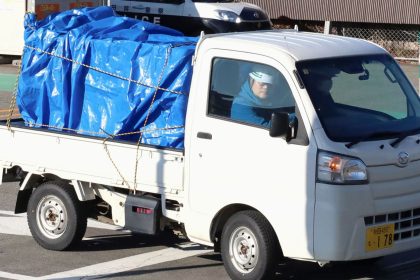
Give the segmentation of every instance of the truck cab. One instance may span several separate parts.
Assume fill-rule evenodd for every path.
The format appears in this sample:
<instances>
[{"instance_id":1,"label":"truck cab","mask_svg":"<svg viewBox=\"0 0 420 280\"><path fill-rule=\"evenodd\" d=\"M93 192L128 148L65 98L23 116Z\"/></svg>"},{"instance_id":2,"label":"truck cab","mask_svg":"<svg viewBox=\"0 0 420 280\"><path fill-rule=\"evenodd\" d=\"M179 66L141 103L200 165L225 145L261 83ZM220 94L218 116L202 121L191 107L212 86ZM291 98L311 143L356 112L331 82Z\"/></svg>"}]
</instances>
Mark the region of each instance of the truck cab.
<instances>
[{"instance_id":1,"label":"truck cab","mask_svg":"<svg viewBox=\"0 0 420 280\"><path fill-rule=\"evenodd\" d=\"M285 256L322 262L372 258L420 247L420 164L420 98L398 65L385 50L369 42L347 38L289 31L275 32L269 32L236 34L209 38L199 46L187 117L186 163L189 167L188 174L189 213L192 220L185 225L192 240L220 243L226 259L233 263L230 275L235 279L242 273L254 274L259 269L252 250L248 251L248 258L241 252L242 248L250 248L260 241L253 237L249 220L239 225L231 215L237 211L258 211L265 217L273 229ZM252 68L265 66L274 78L270 90L276 101L271 109L274 114L286 114L290 117L282 120L291 126L291 132L276 138L276 118L271 118L269 126L249 120L236 119L232 113L233 103L242 101L241 92L250 79ZM236 226L226 233L225 229L231 225L230 220ZM242 234L250 237L250 242L243 239ZM222 242L228 238L230 246ZM261 105L254 104L254 111Z\"/></svg>"},{"instance_id":2,"label":"truck cab","mask_svg":"<svg viewBox=\"0 0 420 280\"><path fill-rule=\"evenodd\" d=\"M137 1L111 0L111 6L118 14L131 17L176 29L182 31L184 34L194 36L199 35L202 30L207 34L229 32L271 29L271 22L266 13L260 7L248 3L231 0L218 1L210 0L145 0Z\"/></svg>"}]
</instances>

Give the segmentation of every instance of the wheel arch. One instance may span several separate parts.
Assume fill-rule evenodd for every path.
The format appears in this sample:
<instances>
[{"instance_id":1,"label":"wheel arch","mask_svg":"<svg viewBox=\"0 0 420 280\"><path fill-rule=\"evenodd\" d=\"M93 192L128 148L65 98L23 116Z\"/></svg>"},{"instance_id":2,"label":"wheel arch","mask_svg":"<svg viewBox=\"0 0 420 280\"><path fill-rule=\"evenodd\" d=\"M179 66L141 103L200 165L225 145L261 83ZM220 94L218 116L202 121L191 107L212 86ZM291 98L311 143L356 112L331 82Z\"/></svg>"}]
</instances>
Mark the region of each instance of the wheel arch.
<instances>
[{"instance_id":1,"label":"wheel arch","mask_svg":"<svg viewBox=\"0 0 420 280\"><path fill-rule=\"evenodd\" d=\"M50 181L62 181L68 183L69 181L61 178L56 175L50 173L40 174L31 173L27 173L23 179L20 184L20 188L17 197L15 207L15 214L23 213L27 212L27 208L29 200L34 188L45 182Z\"/></svg>"},{"instance_id":2,"label":"wheel arch","mask_svg":"<svg viewBox=\"0 0 420 280\"><path fill-rule=\"evenodd\" d=\"M245 204L241 204L237 203L239 204L234 204L228 205L218 211L212 221L210 229L210 238L214 245L215 252L220 252L220 244L221 236L223 228L230 217L236 213L242 211L248 210L252 210L258 212L267 220L271 227L273 226L271 224L264 214L255 208L251 206ZM278 245L281 252L281 245L278 236L276 235Z\"/></svg>"}]
</instances>

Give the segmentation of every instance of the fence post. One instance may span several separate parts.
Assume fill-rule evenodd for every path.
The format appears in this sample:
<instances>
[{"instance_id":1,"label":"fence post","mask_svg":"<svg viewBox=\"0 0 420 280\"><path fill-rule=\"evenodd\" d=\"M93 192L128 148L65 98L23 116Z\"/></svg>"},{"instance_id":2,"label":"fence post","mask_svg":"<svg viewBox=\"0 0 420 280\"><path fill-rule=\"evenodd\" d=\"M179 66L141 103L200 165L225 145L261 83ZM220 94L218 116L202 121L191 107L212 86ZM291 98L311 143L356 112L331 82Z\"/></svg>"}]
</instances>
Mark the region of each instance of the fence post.
<instances>
[{"instance_id":1,"label":"fence post","mask_svg":"<svg viewBox=\"0 0 420 280\"><path fill-rule=\"evenodd\" d=\"M327 19L324 24L324 34L330 34L331 32L332 27L331 25L331 21L327 21Z\"/></svg>"}]
</instances>

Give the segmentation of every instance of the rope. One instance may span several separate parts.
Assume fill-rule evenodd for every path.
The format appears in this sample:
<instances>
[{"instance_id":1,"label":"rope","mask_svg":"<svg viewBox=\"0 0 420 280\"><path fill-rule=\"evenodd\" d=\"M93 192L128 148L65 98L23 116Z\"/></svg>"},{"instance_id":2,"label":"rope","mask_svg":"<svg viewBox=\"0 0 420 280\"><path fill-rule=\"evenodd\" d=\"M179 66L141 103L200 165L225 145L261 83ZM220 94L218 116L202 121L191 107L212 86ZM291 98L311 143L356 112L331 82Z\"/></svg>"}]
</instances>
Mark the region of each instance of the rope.
<instances>
[{"instance_id":1,"label":"rope","mask_svg":"<svg viewBox=\"0 0 420 280\"><path fill-rule=\"evenodd\" d=\"M137 178L138 163L139 159L138 157L140 144L142 139L143 133L141 132L139 136L139 138L137 142L136 157L135 165L134 178L134 194L136 194ZM171 51L171 48L167 48L166 53L165 62L159 77L158 84L159 86L161 83L163 78L164 70L166 69ZM150 105L144 122L143 129L147 126L148 120L151 113L151 110L155 101L157 95L158 89L156 88Z\"/></svg>"},{"instance_id":2,"label":"rope","mask_svg":"<svg viewBox=\"0 0 420 280\"><path fill-rule=\"evenodd\" d=\"M6 124L6 125L9 131L11 131L11 119L14 117L16 117L16 114L14 114L14 110L16 107L16 102L18 87L19 78L21 74L22 68L22 63L20 63L18 73L14 87L12 97L9 108L9 113L7 117ZM22 51L21 60L23 57L24 51L26 46L23 46ZM28 25L29 28L35 31L35 27ZM31 12L25 12L25 17L29 14L34 14Z\"/></svg>"},{"instance_id":3,"label":"rope","mask_svg":"<svg viewBox=\"0 0 420 280\"><path fill-rule=\"evenodd\" d=\"M143 135L141 134L160 130L170 130L175 129L184 128L184 126L174 126L174 127L149 130L140 131L124 133L120 134L112 135L105 139L104 139L102 143L104 147L105 151L113 166L123 181L124 184L127 185L129 191L132 189L130 184L129 183L122 174L117 165L114 161L111 155L107 145L106 142L115 137L130 135L137 134ZM138 156L139 144L137 144L136 159L135 176L136 178L138 160ZM136 192L136 180L133 189L134 195Z\"/></svg>"},{"instance_id":4,"label":"rope","mask_svg":"<svg viewBox=\"0 0 420 280\"><path fill-rule=\"evenodd\" d=\"M176 126L164 128L158 128L146 130L142 130L130 132L115 134L110 134L104 131L105 132L96 132L84 130L79 130L68 128L61 127L42 124L38 124L30 122L25 121L24 124L28 126L34 127L35 126L48 128L57 130L61 130L73 132L78 133L84 133L92 135L106 135L109 137L103 141L107 141L115 138L117 137L128 136L143 133L149 133L157 131L166 130L170 130L175 129L184 128L184 126Z\"/></svg>"},{"instance_id":5,"label":"rope","mask_svg":"<svg viewBox=\"0 0 420 280\"><path fill-rule=\"evenodd\" d=\"M150 88L155 89L142 129L138 131L116 134L110 134L104 131L100 132L87 131L60 127L42 124L38 124L29 122L25 122L25 125L30 126L46 127L52 129L68 131L78 133L85 133L98 136L107 136L102 143L109 159L123 181L123 184L127 185L129 192L131 191L131 186L125 178L112 157L106 142L117 137L139 134L139 138L136 145L136 155L134 175L134 182L133 193L136 194L137 178L137 171L138 167L140 146L144 133L147 133L162 130L167 130L183 128L185 126L178 126L166 128L160 128L145 130L149 120L154 102L155 102L158 91L165 91L171 93L180 95L185 93L179 91L175 91L156 86L149 85L136 80L112 73L74 60L60 55L27 45L24 45L22 52L23 55L25 48L32 50L79 65L87 68L119 79ZM19 72L17 80L16 80L14 92L9 109L9 113L7 121L7 126L10 131L11 129L11 119L14 114L14 109L16 105L17 90L19 77L21 75L22 67L22 63L19 67ZM194 43L186 43L184 44L172 45L166 49L166 55L164 65L160 74L158 82L158 86L162 81L164 72L167 66L172 48L174 48L182 46L196 44ZM29 26L33 31L36 28Z\"/></svg>"},{"instance_id":6,"label":"rope","mask_svg":"<svg viewBox=\"0 0 420 280\"><path fill-rule=\"evenodd\" d=\"M101 68L91 66L74 60L60 55L37 48L27 45L23 47L26 48L54 57L62 59L67 61L87 68L113 77L143 86L155 89L156 90L160 90L180 95L185 93L178 91L171 90L159 87L146 84L139 81L116 74L100 69Z\"/></svg>"},{"instance_id":7,"label":"rope","mask_svg":"<svg viewBox=\"0 0 420 280\"><path fill-rule=\"evenodd\" d=\"M11 101L9 107L9 113L7 117L6 125L8 130L11 131L11 118L15 116L14 111L14 110L16 106L16 102L18 87L19 78L21 74L22 68L22 63L19 64L18 74L15 82L14 89L12 95ZM23 57L24 49L24 47L23 46L21 58Z\"/></svg>"}]
</instances>

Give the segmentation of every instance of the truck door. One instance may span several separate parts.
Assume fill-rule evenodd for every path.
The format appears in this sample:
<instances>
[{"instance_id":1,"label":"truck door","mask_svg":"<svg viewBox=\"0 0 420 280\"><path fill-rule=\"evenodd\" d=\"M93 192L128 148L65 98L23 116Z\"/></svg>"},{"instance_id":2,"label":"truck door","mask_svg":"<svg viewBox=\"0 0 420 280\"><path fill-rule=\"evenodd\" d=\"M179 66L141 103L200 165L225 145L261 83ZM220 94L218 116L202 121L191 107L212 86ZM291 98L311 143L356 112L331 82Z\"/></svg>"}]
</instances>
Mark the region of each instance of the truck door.
<instances>
[{"instance_id":1,"label":"truck door","mask_svg":"<svg viewBox=\"0 0 420 280\"><path fill-rule=\"evenodd\" d=\"M193 84L191 92L195 91L195 96L190 98L191 105L196 108L188 112L187 121L191 121L190 142L186 144L186 151L189 151L189 204L191 212L191 228L186 227L190 236L205 240L209 235L209 226L216 214L224 207L230 205L247 205L263 213L283 240L292 239L308 241L297 244L292 242L285 243L287 253L298 252L301 256L312 250L312 235L313 221L316 149L311 149L312 141L299 143L269 136L267 111L278 110L295 114L299 114L293 92L297 90L291 76L281 64L265 56L227 52L219 51L213 55L209 55L201 65L195 65L201 71L211 69L211 73L200 73L201 81ZM269 83L271 99L268 103L262 102L262 97L251 96L250 83L255 83L264 70L268 71L267 76L259 81ZM306 130L301 117L299 129ZM244 117L248 113L255 113L251 118ZM236 103L243 106L235 107ZM254 108L245 108L249 105Z\"/></svg>"}]
</instances>

